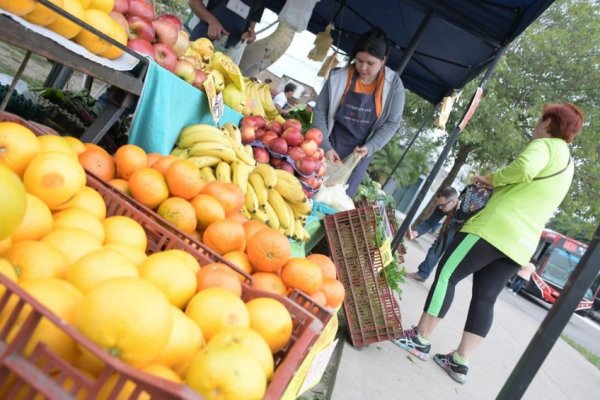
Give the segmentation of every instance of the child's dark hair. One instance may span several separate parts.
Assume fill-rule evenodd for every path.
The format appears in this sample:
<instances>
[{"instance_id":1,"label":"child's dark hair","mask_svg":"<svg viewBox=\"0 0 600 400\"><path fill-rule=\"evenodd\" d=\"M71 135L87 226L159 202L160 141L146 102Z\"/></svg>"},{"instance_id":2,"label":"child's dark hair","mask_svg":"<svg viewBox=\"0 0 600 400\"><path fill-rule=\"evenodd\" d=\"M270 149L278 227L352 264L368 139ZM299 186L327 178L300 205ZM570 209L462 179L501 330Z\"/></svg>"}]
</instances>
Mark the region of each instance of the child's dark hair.
<instances>
[{"instance_id":1,"label":"child's dark hair","mask_svg":"<svg viewBox=\"0 0 600 400\"><path fill-rule=\"evenodd\" d=\"M380 27L376 26L371 29L371 30L364 33L358 38L349 59L349 63L353 61L359 52L367 52L371 55L380 59L383 60L387 57L389 48L388 38L385 32Z\"/></svg>"}]
</instances>

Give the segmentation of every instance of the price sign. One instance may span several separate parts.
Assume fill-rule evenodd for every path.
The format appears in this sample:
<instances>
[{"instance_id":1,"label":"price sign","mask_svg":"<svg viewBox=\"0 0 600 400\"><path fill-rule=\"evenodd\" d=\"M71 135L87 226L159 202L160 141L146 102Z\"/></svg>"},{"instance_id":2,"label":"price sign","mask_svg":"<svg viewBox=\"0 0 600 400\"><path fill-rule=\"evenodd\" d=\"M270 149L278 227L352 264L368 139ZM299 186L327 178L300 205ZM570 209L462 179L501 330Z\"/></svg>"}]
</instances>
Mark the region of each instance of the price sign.
<instances>
[{"instance_id":1,"label":"price sign","mask_svg":"<svg viewBox=\"0 0 600 400\"><path fill-rule=\"evenodd\" d=\"M339 339L336 339L329 345L320 351L315 357L307 373L303 384L300 389L298 393L303 393L310 388L320 381L327 366L337 343Z\"/></svg>"},{"instance_id":2,"label":"price sign","mask_svg":"<svg viewBox=\"0 0 600 400\"><path fill-rule=\"evenodd\" d=\"M210 111L214 121L217 125L224 111L224 107L223 98L221 93L216 93L216 88L215 79L213 75L209 74L203 84L205 89L208 100Z\"/></svg>"},{"instance_id":3,"label":"price sign","mask_svg":"<svg viewBox=\"0 0 600 400\"><path fill-rule=\"evenodd\" d=\"M382 268L383 268L390 264L393 260L393 255L391 249L391 242L392 238L391 237L387 237L380 248L379 249L381 255L382 263Z\"/></svg>"}]
</instances>

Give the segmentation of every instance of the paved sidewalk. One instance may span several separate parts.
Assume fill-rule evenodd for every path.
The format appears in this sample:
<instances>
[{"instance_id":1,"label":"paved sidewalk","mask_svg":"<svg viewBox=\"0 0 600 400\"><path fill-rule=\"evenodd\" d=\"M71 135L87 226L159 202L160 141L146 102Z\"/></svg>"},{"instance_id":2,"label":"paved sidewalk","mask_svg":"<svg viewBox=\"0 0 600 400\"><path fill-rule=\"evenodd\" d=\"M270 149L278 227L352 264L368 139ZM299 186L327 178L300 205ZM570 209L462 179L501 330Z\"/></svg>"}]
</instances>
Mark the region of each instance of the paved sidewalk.
<instances>
[{"instance_id":1,"label":"paved sidewalk","mask_svg":"<svg viewBox=\"0 0 600 400\"><path fill-rule=\"evenodd\" d=\"M390 342L382 342L357 350L347 341L345 345L332 396L333 400L462 399L495 399L539 326L538 322L518 311L519 301L527 301L519 296L515 297L504 291L496 303L494 325L490 333L471 361L466 383L462 385L456 383L432 360L423 362ZM523 397L530 400L547 399L585 399L600 398L600 371L560 338L554 346ZM471 280L467 280L458 285L453 305L445 319L441 321L432 338L432 354L449 352L458 346L470 298ZM429 288L433 280L433 276L424 284L408 279L403 288L403 298L400 303L403 324L405 329L417 323ZM431 238L424 237L407 244L406 267L408 271L414 271L431 243Z\"/></svg>"}]
</instances>

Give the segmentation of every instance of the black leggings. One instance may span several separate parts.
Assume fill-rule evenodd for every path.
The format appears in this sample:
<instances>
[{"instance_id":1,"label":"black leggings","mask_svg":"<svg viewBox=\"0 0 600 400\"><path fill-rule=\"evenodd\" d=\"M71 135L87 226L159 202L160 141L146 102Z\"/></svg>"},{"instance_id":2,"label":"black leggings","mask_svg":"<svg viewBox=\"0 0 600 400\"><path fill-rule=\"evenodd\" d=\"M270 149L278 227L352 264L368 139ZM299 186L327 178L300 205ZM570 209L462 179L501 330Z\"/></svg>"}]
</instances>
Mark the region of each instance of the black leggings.
<instances>
[{"instance_id":1,"label":"black leggings","mask_svg":"<svg viewBox=\"0 0 600 400\"><path fill-rule=\"evenodd\" d=\"M491 328L495 301L506 283L518 270L520 266L482 238L475 235L459 232L456 236L443 255L439 263L434 282L427 297L424 309L426 313L438 318L443 318L449 309L453 300L456 284L469 275L473 273L472 297L464 330L480 336L485 337Z\"/></svg>"}]
</instances>

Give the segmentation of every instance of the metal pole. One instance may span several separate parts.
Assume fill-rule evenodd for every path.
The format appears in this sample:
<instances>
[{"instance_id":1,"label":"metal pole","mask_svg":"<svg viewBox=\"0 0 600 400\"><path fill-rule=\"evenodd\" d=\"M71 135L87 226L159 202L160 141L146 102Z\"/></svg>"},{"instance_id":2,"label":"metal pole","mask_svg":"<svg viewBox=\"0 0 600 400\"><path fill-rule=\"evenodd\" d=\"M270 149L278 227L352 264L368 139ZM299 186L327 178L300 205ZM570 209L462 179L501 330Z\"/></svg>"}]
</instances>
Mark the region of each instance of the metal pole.
<instances>
[{"instance_id":1,"label":"metal pole","mask_svg":"<svg viewBox=\"0 0 600 400\"><path fill-rule=\"evenodd\" d=\"M12 80L10 85L5 95L5 96L0 105L0 112L5 110L19 80L22 75L27 64L31 56L31 52L27 51L20 66Z\"/></svg>"},{"instance_id":2,"label":"metal pole","mask_svg":"<svg viewBox=\"0 0 600 400\"><path fill-rule=\"evenodd\" d=\"M415 33L412 37L410 42L407 48L403 53L400 63L399 67L397 69L397 74L401 75L414 53L427 27L433 18L435 14L431 9L426 15L419 25Z\"/></svg>"},{"instance_id":3,"label":"metal pole","mask_svg":"<svg viewBox=\"0 0 600 400\"><path fill-rule=\"evenodd\" d=\"M386 180L382 186L384 188L388 184L394 173L398 169L406 155L420 134L423 130L426 123L427 123L427 119L424 119L422 124L413 137L403 153L395 165L392 169ZM432 113L436 107L435 104L432 108Z\"/></svg>"},{"instance_id":4,"label":"metal pole","mask_svg":"<svg viewBox=\"0 0 600 400\"><path fill-rule=\"evenodd\" d=\"M438 173L452 148L456 142L461 131L462 131L473 114L481 97L483 90L486 86L495 68L498 64L506 48L501 48L498 52L488 68L480 84L472 98L469 106L463 115L460 122L456 126L448 138L447 142L417 196L406 216L403 222L393 239L391 245L392 253L394 253L400 244L403 237L408 229L417 210L421 202L422 202L434 179Z\"/></svg>"},{"instance_id":5,"label":"metal pole","mask_svg":"<svg viewBox=\"0 0 600 400\"><path fill-rule=\"evenodd\" d=\"M600 251L598 244L600 237L600 225L593 236L592 243L570 276L557 301L550 310L515 367L498 395L496 399L518 399L522 397L569 320L587 290L600 270Z\"/></svg>"}]
</instances>

